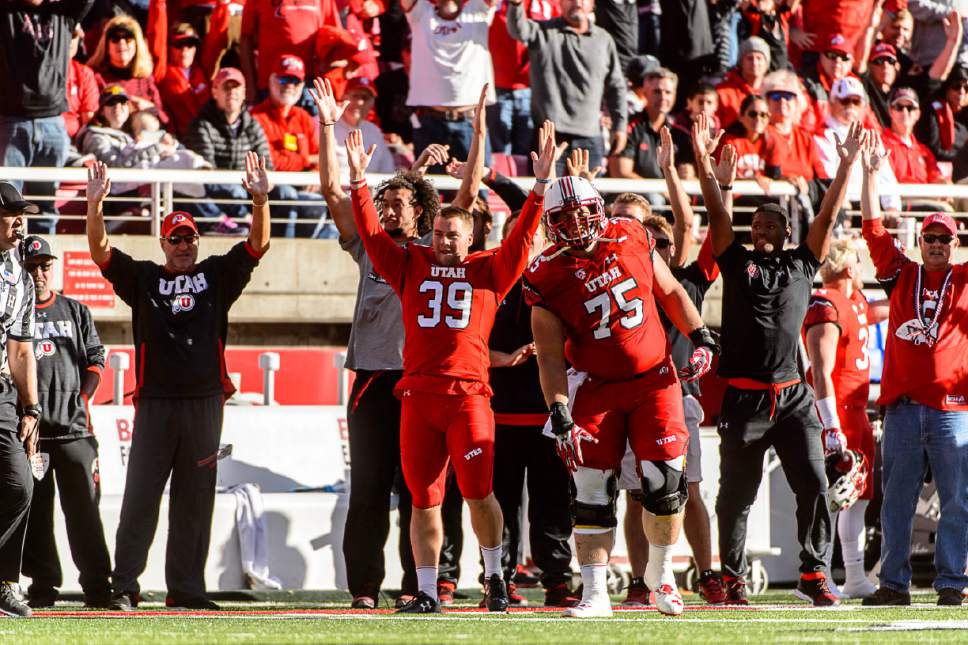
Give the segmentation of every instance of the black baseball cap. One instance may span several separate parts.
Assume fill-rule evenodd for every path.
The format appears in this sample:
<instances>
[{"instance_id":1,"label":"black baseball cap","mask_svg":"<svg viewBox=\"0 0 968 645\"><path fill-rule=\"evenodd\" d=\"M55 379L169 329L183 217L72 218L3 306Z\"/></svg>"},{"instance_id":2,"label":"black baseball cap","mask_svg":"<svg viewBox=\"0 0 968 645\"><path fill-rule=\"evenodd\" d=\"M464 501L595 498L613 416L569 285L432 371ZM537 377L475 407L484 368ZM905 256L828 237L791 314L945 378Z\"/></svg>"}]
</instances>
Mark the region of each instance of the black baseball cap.
<instances>
[{"instance_id":1,"label":"black baseball cap","mask_svg":"<svg viewBox=\"0 0 968 645\"><path fill-rule=\"evenodd\" d=\"M24 241L24 248L25 260L37 258L43 258L47 257L56 259L57 255L54 255L48 242L39 236L35 235L30 235Z\"/></svg>"},{"instance_id":2,"label":"black baseball cap","mask_svg":"<svg viewBox=\"0 0 968 645\"><path fill-rule=\"evenodd\" d=\"M38 206L23 199L21 193L9 182L0 181L0 212L9 213L24 213L34 215L39 214L40 210Z\"/></svg>"}]
</instances>

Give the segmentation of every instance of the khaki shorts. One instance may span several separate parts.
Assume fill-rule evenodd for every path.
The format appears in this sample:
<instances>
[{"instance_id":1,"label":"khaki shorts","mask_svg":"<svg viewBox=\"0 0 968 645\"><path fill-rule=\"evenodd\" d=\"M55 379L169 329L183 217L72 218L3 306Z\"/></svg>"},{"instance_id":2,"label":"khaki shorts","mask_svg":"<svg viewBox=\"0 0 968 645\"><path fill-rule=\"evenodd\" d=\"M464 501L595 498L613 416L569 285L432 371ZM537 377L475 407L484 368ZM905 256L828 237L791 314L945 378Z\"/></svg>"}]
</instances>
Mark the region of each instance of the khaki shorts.
<instances>
[{"instance_id":1,"label":"khaki shorts","mask_svg":"<svg viewBox=\"0 0 968 645\"><path fill-rule=\"evenodd\" d=\"M685 420L689 435L689 440L686 461L686 475L688 483L697 483L702 481L700 426L704 419L704 412L700 403L693 395L683 395L683 403ZM635 456L628 445L626 452L623 458L618 485L619 490L637 490L641 488L641 482L637 471Z\"/></svg>"}]
</instances>

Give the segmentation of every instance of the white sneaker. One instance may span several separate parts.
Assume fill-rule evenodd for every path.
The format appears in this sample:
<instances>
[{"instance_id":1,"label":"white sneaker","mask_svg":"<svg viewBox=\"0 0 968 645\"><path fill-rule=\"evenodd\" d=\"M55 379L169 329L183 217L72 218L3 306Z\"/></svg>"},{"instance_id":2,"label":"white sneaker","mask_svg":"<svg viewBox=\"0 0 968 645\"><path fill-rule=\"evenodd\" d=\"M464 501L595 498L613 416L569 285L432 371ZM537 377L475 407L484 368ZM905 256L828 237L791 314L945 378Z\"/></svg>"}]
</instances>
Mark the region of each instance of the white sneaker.
<instances>
[{"instance_id":1,"label":"white sneaker","mask_svg":"<svg viewBox=\"0 0 968 645\"><path fill-rule=\"evenodd\" d=\"M678 589L674 586L667 584L662 584L652 594L652 601L660 613L667 615L676 616L682 614L684 610L684 603L681 595Z\"/></svg>"},{"instance_id":2,"label":"white sneaker","mask_svg":"<svg viewBox=\"0 0 968 645\"><path fill-rule=\"evenodd\" d=\"M582 600L577 606L566 608L562 613L562 617L577 618L607 618L613 615L612 608L608 599L605 598L597 601Z\"/></svg>"},{"instance_id":3,"label":"white sneaker","mask_svg":"<svg viewBox=\"0 0 968 645\"><path fill-rule=\"evenodd\" d=\"M856 599L865 598L873 594L877 588L868 578L864 577L857 580L848 580L841 591L844 597Z\"/></svg>"}]
</instances>

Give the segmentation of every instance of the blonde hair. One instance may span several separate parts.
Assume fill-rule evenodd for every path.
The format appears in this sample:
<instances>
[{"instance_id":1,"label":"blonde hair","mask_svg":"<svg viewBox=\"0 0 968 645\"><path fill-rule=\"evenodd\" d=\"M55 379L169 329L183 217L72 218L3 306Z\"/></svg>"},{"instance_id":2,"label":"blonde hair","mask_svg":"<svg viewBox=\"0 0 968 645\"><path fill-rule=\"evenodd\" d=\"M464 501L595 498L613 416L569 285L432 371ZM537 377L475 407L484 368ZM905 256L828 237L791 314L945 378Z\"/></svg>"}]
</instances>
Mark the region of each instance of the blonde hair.
<instances>
[{"instance_id":1,"label":"blonde hair","mask_svg":"<svg viewBox=\"0 0 968 645\"><path fill-rule=\"evenodd\" d=\"M613 207L620 204L629 204L638 205L643 211L643 216L647 217L651 215L652 211L650 203L642 196L634 193L626 192L618 195L613 201L611 205Z\"/></svg>"},{"instance_id":2,"label":"blonde hair","mask_svg":"<svg viewBox=\"0 0 968 645\"><path fill-rule=\"evenodd\" d=\"M139 23L128 15L118 15L107 22L102 31L96 50L87 63L97 72L106 72L110 66L110 59L108 53L108 36L114 29L124 29L133 35L135 43L135 54L127 68L131 73L133 78L150 78L153 73L153 61Z\"/></svg>"},{"instance_id":3,"label":"blonde hair","mask_svg":"<svg viewBox=\"0 0 968 645\"><path fill-rule=\"evenodd\" d=\"M642 224L646 229L651 228L660 230L662 232L672 241L674 237L673 229L669 222L662 216L654 214L649 214L642 220Z\"/></svg>"},{"instance_id":4,"label":"blonde hair","mask_svg":"<svg viewBox=\"0 0 968 645\"><path fill-rule=\"evenodd\" d=\"M831 242L827 256L819 271L823 283L831 282L840 277L852 262L856 264L859 260L857 242L854 238L842 237Z\"/></svg>"}]
</instances>

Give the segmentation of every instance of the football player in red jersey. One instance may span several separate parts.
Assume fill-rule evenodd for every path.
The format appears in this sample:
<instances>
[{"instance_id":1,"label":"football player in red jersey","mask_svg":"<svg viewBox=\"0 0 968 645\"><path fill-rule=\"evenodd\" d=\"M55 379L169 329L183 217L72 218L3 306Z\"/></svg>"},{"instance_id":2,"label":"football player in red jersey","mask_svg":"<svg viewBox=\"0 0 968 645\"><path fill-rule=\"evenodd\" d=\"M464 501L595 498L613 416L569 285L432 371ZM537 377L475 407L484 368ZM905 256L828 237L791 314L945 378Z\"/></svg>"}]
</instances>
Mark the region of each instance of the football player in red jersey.
<instances>
[{"instance_id":1,"label":"football player in red jersey","mask_svg":"<svg viewBox=\"0 0 968 645\"><path fill-rule=\"evenodd\" d=\"M564 610L567 617L603 617L612 613L606 585L606 567L614 541L616 482L627 440L632 445L642 486L650 553L645 578L660 611L674 616L684 610L671 567L672 550L680 532L688 488L684 470L688 438L680 386L656 304L660 303L669 318L697 347L682 376L693 380L707 371L718 347L691 300L654 249L653 239L638 221L623 218L607 219L600 195L585 178L565 176L551 188L544 203L547 228L555 244L536 259L525 273L527 301L533 305L532 321L542 387L551 412L549 426L556 439L560 456L574 473L574 516L576 547L584 584L581 604ZM574 367L566 374L566 360Z\"/></svg>"},{"instance_id":2,"label":"football player in red jersey","mask_svg":"<svg viewBox=\"0 0 968 645\"><path fill-rule=\"evenodd\" d=\"M407 613L433 613L441 611L436 595L437 567L443 532L440 513L448 457L452 460L460 490L469 505L472 523L480 543L485 569L485 605L491 612L508 610L507 590L501 574L502 513L492 492L494 421L490 405L488 340L498 306L525 269L532 240L540 219L544 192L554 175L555 163L561 152L554 141L554 126L547 121L539 133L540 154L531 154L537 181L513 230L499 248L470 254L469 249L474 240L472 213L452 206L441 209L434 222L432 247L398 244L383 231L363 175L375 148L365 149L360 131L351 132L346 143L350 172L354 217L365 248L377 272L387 280L401 298L405 336L403 353L404 375L394 391L401 399L401 458L405 479L413 497L411 535L418 578L419 594L399 611ZM470 157L478 159L485 143L483 107L479 105L475 119L475 137Z\"/></svg>"},{"instance_id":3,"label":"football player in red jersey","mask_svg":"<svg viewBox=\"0 0 968 645\"><path fill-rule=\"evenodd\" d=\"M817 409L822 425L825 457L832 462L834 476L852 470L856 452L863 456L867 464L866 484L859 500L847 508L841 509L835 523L841 546L847 579L840 594L853 598L867 597L877 589L867 578L864 568L864 513L873 494L874 435L866 411L869 392L870 360L867 348L869 324L876 324L887 318L888 308L886 301L869 304L864 296L857 245L853 239L843 238L832 243L826 260L819 270L824 286L812 294L803 327L806 349L811 365L808 376L815 391ZM836 594L836 588L830 579L828 585Z\"/></svg>"}]
</instances>

